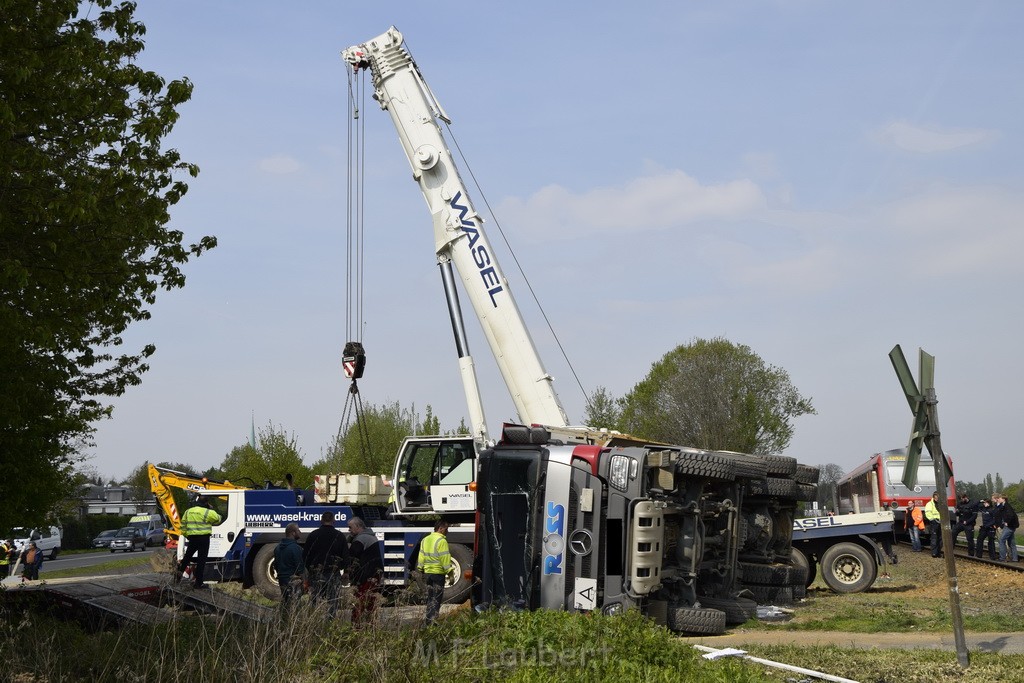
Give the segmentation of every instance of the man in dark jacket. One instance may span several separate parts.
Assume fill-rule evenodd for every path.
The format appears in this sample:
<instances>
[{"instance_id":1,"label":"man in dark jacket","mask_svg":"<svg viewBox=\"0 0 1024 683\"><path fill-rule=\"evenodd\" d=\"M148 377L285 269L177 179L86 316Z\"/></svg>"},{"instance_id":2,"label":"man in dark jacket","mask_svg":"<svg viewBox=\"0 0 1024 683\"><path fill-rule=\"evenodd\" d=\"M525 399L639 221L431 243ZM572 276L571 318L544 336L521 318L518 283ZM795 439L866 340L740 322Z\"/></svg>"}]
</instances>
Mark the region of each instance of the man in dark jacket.
<instances>
[{"instance_id":1,"label":"man in dark jacket","mask_svg":"<svg viewBox=\"0 0 1024 683\"><path fill-rule=\"evenodd\" d=\"M979 503L971 501L968 495L962 494L955 509L956 517L956 522L952 529L952 542L955 547L959 533L963 532L965 535L968 552L972 557L975 553L975 544L974 531L977 520Z\"/></svg>"},{"instance_id":2,"label":"man in dark jacket","mask_svg":"<svg viewBox=\"0 0 1024 683\"><path fill-rule=\"evenodd\" d=\"M301 577L304 571L302 547L297 543L301 533L297 523L289 523L285 530L285 537L276 547L274 553L275 567L282 596L282 606L287 606L298 597L301 585L297 585L292 581L293 577Z\"/></svg>"},{"instance_id":3,"label":"man in dark jacket","mask_svg":"<svg viewBox=\"0 0 1024 683\"><path fill-rule=\"evenodd\" d=\"M383 564L379 541L374 533L368 529L362 519L354 517L347 523L351 536L350 552L351 562L350 582L356 587L352 621L353 625L360 625L372 619L375 610L383 572Z\"/></svg>"},{"instance_id":4,"label":"man in dark jacket","mask_svg":"<svg viewBox=\"0 0 1024 683\"><path fill-rule=\"evenodd\" d=\"M979 529L975 552L975 557L982 558L986 538L988 542L988 553L991 560L997 559L997 555L995 547L996 530L994 524L995 519L994 514L994 510L989 500L983 498L980 502L979 515Z\"/></svg>"},{"instance_id":5,"label":"man in dark jacket","mask_svg":"<svg viewBox=\"0 0 1024 683\"><path fill-rule=\"evenodd\" d=\"M349 554L348 543L343 534L334 527L334 513L327 511L322 514L320 527L309 534L304 547L303 558L311 588L311 597L314 602L327 602L329 615L332 619L335 616L341 580L340 572L349 565Z\"/></svg>"},{"instance_id":6,"label":"man in dark jacket","mask_svg":"<svg viewBox=\"0 0 1024 683\"><path fill-rule=\"evenodd\" d=\"M995 526L998 534L998 541L999 561L1018 562L1018 554L1015 536L1019 523L1018 515L1002 493L996 493L991 497L996 504L995 516Z\"/></svg>"}]
</instances>

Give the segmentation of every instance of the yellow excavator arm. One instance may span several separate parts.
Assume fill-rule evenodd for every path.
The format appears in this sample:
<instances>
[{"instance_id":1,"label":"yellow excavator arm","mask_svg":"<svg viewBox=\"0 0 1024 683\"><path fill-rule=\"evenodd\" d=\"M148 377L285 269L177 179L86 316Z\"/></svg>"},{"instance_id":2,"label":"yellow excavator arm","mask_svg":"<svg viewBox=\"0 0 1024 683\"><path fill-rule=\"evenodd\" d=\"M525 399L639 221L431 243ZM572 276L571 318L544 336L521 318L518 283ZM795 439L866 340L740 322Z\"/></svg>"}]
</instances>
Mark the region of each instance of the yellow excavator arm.
<instances>
[{"instance_id":1,"label":"yellow excavator arm","mask_svg":"<svg viewBox=\"0 0 1024 683\"><path fill-rule=\"evenodd\" d=\"M223 481L211 480L205 477L200 477L158 466L151 463L148 466L148 473L151 489L163 512L166 522L165 532L175 543L181 534L180 514L173 496L171 489L176 488L187 491L236 490L249 488L234 484L227 480Z\"/></svg>"}]
</instances>

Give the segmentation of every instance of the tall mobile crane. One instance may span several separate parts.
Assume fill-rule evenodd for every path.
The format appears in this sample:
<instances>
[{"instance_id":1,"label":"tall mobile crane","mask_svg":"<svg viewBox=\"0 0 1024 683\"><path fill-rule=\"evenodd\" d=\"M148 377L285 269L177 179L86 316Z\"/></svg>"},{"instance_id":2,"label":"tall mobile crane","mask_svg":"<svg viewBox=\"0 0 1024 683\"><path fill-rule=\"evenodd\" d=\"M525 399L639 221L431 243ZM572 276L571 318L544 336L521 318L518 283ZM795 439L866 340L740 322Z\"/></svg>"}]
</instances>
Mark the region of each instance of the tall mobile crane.
<instances>
[{"instance_id":1,"label":"tall mobile crane","mask_svg":"<svg viewBox=\"0 0 1024 683\"><path fill-rule=\"evenodd\" d=\"M785 575L790 585L794 571L770 566L788 559L792 548L792 513L798 494L794 460L652 444L602 430L571 426L531 338L442 133L440 123L451 123L405 46L402 34L393 26L382 35L341 52L354 72L369 71L376 101L388 112L432 218L436 256L448 305L472 427L472 440L443 437L421 444L408 439L395 463L397 517L425 512L446 515L473 509L483 512L477 542L478 604L615 612L635 605L682 631L719 632L727 619L746 621L753 604L738 582L766 575ZM538 428L505 428L497 446L489 439L473 361L468 349L453 267L462 282L522 422ZM742 573L741 552L748 558ZM457 447L458 456L444 456Z\"/></svg>"},{"instance_id":2,"label":"tall mobile crane","mask_svg":"<svg viewBox=\"0 0 1024 683\"><path fill-rule=\"evenodd\" d=\"M556 437L567 441L606 444L617 436L614 432L571 426L548 373L544 367L508 283L483 228L484 219L477 212L439 126L451 122L403 44L402 34L392 26L387 32L367 42L342 51L342 57L356 73L366 69L372 77L375 99L390 115L405 154L431 214L434 234L435 251L458 353L460 374L469 412L472 441L462 437L406 441L396 460L394 479L397 485L396 515L443 514L475 510L475 496L470 486L475 468L464 466L453 479L452 471L466 459L468 445L479 451L490 443L474 362L469 347L455 280L457 272L514 403L520 421L529 425L542 425Z\"/></svg>"}]
</instances>

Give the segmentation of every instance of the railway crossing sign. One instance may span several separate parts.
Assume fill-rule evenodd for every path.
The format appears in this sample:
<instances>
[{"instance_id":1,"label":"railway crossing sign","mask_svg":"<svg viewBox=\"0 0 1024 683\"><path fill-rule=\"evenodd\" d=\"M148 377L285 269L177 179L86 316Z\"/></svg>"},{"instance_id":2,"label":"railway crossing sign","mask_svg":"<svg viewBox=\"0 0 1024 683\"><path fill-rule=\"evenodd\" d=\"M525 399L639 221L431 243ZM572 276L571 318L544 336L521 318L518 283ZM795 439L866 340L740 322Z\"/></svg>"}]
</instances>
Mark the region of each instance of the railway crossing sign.
<instances>
[{"instance_id":1,"label":"railway crossing sign","mask_svg":"<svg viewBox=\"0 0 1024 683\"><path fill-rule=\"evenodd\" d=\"M916 482L922 447L926 442L926 437L930 428L928 416L928 394L934 394L934 373L935 357L919 349L919 370L920 388L914 380L900 345L897 344L890 352L889 356L914 417L910 439L908 445L902 483L911 490L916 486ZM934 461L941 462L944 470L944 457L940 454L932 453Z\"/></svg>"},{"instance_id":2,"label":"railway crossing sign","mask_svg":"<svg viewBox=\"0 0 1024 683\"><path fill-rule=\"evenodd\" d=\"M934 357L919 348L919 385L914 380L899 344L890 351L889 356L914 417L902 481L911 490L916 484L922 446L927 446L934 462L936 485L936 490L942 502L937 507L939 518L939 529L932 529L932 533L940 532L949 589L950 607L958 661L963 669L969 665L969 655L964 634L959 599L958 582L953 554L954 545L951 530L946 486L949 480L951 471L942 449L937 414L937 402L934 384Z\"/></svg>"}]
</instances>

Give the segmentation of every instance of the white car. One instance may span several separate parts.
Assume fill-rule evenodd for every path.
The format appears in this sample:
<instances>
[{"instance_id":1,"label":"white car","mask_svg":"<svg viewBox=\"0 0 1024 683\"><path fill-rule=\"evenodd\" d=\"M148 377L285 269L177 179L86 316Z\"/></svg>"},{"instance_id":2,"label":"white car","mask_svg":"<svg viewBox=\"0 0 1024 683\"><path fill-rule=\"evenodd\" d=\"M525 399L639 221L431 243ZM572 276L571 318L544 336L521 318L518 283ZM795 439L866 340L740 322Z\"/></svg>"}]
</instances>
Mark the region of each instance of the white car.
<instances>
[{"instance_id":1,"label":"white car","mask_svg":"<svg viewBox=\"0 0 1024 683\"><path fill-rule=\"evenodd\" d=\"M19 553L31 541L35 542L38 549L49 559L55 559L60 551L62 541L61 528L54 526L32 529L17 527L12 530L12 536Z\"/></svg>"}]
</instances>

